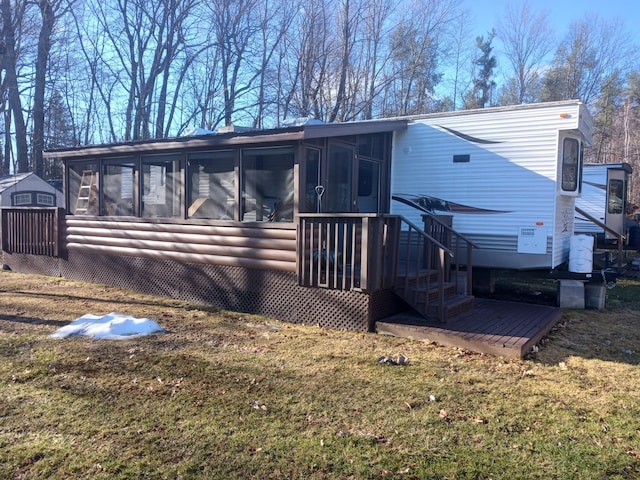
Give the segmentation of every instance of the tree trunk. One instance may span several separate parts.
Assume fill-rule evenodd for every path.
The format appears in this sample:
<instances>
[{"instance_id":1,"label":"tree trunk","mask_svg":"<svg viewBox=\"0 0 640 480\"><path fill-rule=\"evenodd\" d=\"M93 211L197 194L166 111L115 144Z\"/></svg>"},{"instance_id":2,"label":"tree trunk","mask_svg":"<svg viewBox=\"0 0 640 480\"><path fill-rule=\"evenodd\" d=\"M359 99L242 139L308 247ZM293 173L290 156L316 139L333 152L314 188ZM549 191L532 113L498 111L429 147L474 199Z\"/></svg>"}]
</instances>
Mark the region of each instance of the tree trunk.
<instances>
[{"instance_id":1,"label":"tree trunk","mask_svg":"<svg viewBox=\"0 0 640 480\"><path fill-rule=\"evenodd\" d=\"M45 146L44 137L44 122L45 84L47 71L48 59L51 46L51 36L55 22L55 15L51 3L47 0L40 0L38 3L41 13L42 23L38 41L38 48L35 69L35 76L33 110L33 170L39 177L44 177L43 152Z\"/></svg>"},{"instance_id":2,"label":"tree trunk","mask_svg":"<svg viewBox=\"0 0 640 480\"><path fill-rule=\"evenodd\" d=\"M13 28L13 20L11 0L2 0L0 6L2 15L5 47L4 61L5 75L5 87L8 92L9 107L13 114L13 122L15 130L16 165L17 171L13 173L22 173L30 171L28 152L26 127L24 118L17 80L16 64L15 35ZM10 132L9 127L6 132Z\"/></svg>"}]
</instances>

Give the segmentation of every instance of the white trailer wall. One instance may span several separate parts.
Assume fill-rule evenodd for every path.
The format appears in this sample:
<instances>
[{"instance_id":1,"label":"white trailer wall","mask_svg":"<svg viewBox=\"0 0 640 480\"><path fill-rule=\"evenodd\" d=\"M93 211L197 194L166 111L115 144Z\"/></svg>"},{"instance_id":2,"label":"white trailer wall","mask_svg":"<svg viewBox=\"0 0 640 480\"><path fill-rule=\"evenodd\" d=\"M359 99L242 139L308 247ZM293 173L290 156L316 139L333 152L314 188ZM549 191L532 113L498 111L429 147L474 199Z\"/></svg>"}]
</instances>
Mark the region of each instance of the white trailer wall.
<instances>
[{"instance_id":1,"label":"white trailer wall","mask_svg":"<svg viewBox=\"0 0 640 480\"><path fill-rule=\"evenodd\" d=\"M575 196L562 194L558 181L560 177L560 147L565 136L589 142L591 137L590 118L581 103L573 101L436 114L413 118L406 131L396 132L394 137L391 188L392 195L429 196L448 202L453 216L453 228L480 246L480 250L474 250L474 266L524 269L554 267L568 259L569 241L573 231ZM420 211L393 200L390 211L406 217L415 223L421 224Z\"/></svg>"}]
</instances>

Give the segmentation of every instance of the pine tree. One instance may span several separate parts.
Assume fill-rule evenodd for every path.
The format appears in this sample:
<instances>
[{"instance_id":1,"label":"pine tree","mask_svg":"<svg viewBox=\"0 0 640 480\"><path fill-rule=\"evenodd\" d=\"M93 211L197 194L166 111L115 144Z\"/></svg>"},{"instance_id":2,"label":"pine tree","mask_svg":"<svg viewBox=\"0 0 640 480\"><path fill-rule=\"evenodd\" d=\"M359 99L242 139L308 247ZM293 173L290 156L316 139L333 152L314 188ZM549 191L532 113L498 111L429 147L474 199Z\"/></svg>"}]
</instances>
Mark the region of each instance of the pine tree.
<instances>
[{"instance_id":1,"label":"pine tree","mask_svg":"<svg viewBox=\"0 0 640 480\"><path fill-rule=\"evenodd\" d=\"M481 50L481 55L474 61L474 65L479 68L473 80L473 90L467 96L465 100L465 108L484 108L491 105L492 94L497 82L493 81L494 71L497 65L496 57L492 53L493 49L492 42L496 34L494 29L488 35L486 42L483 36L476 38L477 47Z\"/></svg>"}]
</instances>

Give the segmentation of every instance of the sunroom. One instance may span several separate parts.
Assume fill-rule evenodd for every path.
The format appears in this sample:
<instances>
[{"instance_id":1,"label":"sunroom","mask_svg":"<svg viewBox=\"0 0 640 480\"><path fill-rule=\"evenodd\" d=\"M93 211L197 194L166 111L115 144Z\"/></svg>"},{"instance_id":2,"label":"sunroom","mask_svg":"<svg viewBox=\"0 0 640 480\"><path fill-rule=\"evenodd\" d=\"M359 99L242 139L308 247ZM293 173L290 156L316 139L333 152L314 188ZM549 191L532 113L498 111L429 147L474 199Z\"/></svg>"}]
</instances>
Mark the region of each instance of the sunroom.
<instances>
[{"instance_id":1,"label":"sunroom","mask_svg":"<svg viewBox=\"0 0 640 480\"><path fill-rule=\"evenodd\" d=\"M68 214L107 217L134 217L146 219L196 220L246 222L293 222L297 213L382 213L388 210L388 180L392 131L406 127L406 121L397 120L334 125L306 125L273 130L247 131L230 128L219 134L51 151L45 156L62 158L66 167L65 190Z\"/></svg>"}]
</instances>

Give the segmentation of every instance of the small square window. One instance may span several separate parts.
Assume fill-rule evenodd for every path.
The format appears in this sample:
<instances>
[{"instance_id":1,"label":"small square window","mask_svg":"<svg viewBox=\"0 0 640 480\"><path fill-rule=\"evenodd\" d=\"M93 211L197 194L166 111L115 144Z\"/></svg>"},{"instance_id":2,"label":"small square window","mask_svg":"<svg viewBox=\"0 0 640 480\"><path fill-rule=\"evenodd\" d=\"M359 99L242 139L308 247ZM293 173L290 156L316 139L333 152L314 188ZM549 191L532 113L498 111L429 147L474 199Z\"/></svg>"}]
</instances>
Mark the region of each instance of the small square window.
<instances>
[{"instance_id":1,"label":"small square window","mask_svg":"<svg viewBox=\"0 0 640 480\"><path fill-rule=\"evenodd\" d=\"M15 206L19 206L23 205L23 206L32 204L32 197L31 193L21 193L13 195L13 205Z\"/></svg>"},{"instance_id":2,"label":"small square window","mask_svg":"<svg viewBox=\"0 0 640 480\"><path fill-rule=\"evenodd\" d=\"M55 199L53 195L45 193L38 193L37 196L37 205L55 206Z\"/></svg>"}]
</instances>

